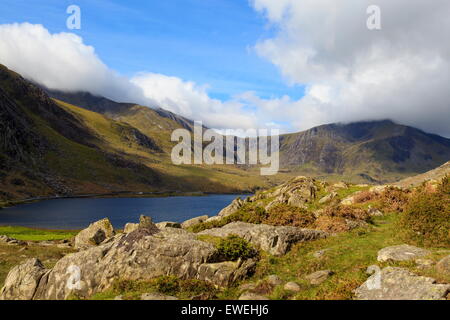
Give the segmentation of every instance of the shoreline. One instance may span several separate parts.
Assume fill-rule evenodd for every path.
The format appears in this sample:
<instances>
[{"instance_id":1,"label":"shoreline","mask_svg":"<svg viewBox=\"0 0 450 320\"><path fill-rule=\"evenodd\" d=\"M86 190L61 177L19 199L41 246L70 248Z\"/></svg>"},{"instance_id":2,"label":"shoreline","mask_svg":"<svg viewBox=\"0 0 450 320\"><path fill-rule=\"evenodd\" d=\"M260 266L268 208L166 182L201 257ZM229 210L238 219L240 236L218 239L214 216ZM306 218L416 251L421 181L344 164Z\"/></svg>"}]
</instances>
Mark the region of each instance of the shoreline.
<instances>
[{"instance_id":1,"label":"shoreline","mask_svg":"<svg viewBox=\"0 0 450 320\"><path fill-rule=\"evenodd\" d=\"M116 192L97 194L70 195L60 196L52 196L38 197L16 200L12 200L4 202L0 202L0 210L3 208L9 208L21 205L44 201L64 199L103 199L126 198L155 198L178 197L182 197L186 196L193 197L203 197L213 195L252 195L253 193L240 192L224 193L213 193L198 191L191 192L173 191L149 192L141 192L124 191L120 192Z\"/></svg>"}]
</instances>

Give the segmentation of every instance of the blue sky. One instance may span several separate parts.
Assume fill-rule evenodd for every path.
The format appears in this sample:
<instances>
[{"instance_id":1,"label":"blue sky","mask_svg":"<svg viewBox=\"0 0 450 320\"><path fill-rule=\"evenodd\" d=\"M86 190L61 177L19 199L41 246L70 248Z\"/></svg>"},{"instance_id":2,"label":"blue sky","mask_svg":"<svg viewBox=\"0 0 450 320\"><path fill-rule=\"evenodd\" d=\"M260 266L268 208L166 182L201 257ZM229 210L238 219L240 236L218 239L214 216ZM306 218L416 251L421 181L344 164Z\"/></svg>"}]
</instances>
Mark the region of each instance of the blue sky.
<instances>
[{"instance_id":1,"label":"blue sky","mask_svg":"<svg viewBox=\"0 0 450 320\"><path fill-rule=\"evenodd\" d=\"M139 103L151 107L158 106L218 129L278 128L283 132L296 132L326 123L389 119L433 133L450 136L449 117L441 117L449 112L450 46L448 39L450 4L449 0L378 0L382 15L382 30L367 29L367 8L374 3L370 0L347 0L337 5L335 0L308 1L292 0L153 0L140 1L108 0L0 0L0 62L27 78L53 89L89 92L119 101ZM67 7L74 4L82 8L82 30L66 29ZM95 55L88 45L95 48Z\"/></svg>"},{"instance_id":2,"label":"blue sky","mask_svg":"<svg viewBox=\"0 0 450 320\"><path fill-rule=\"evenodd\" d=\"M259 97L268 99L287 95L294 99L300 99L304 94L303 86L289 86L272 63L258 56L253 47L259 41L273 36L276 30L268 24L266 19L252 8L246 0L148 0L144 1L82 0L75 1L45 0L22 1L18 0L2 0L2 9L0 15L0 24L19 22L25 22L44 25L51 33L74 32L83 38L85 44L93 46L102 61L111 68L128 77L141 71L165 74L209 86L208 92L211 97L225 101L237 94L248 91L254 91ZM82 9L82 30L67 30L66 25L66 8L73 3Z\"/></svg>"}]
</instances>

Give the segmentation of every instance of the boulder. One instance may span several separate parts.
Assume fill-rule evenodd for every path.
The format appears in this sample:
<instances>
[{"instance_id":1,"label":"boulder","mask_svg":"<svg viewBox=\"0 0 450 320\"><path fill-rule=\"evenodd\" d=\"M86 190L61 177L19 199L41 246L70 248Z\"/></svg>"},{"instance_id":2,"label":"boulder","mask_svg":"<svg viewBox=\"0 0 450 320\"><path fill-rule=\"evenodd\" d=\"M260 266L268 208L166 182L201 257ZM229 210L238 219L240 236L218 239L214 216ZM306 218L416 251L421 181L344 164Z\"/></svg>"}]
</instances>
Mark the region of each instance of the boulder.
<instances>
[{"instance_id":1,"label":"boulder","mask_svg":"<svg viewBox=\"0 0 450 320\"><path fill-rule=\"evenodd\" d=\"M253 224L241 222L233 222L220 228L208 229L197 234L202 235L208 235L218 237L226 237L233 234L243 238L259 248L268 252L273 255L278 256L283 255L288 252L293 244L300 242L314 240L327 237L329 235L325 232L316 230L284 226L272 226L261 224Z\"/></svg>"},{"instance_id":2,"label":"boulder","mask_svg":"<svg viewBox=\"0 0 450 320\"><path fill-rule=\"evenodd\" d=\"M247 275L255 270L256 264L256 260L251 259L243 261L240 260L236 262L229 261L216 263L205 263L200 266L198 272L198 278L215 284L221 287L226 287L231 285L236 282L244 279Z\"/></svg>"},{"instance_id":3,"label":"boulder","mask_svg":"<svg viewBox=\"0 0 450 320\"><path fill-rule=\"evenodd\" d=\"M240 198L236 198L236 199L232 201L232 203L220 211L218 215L220 217L225 217L230 215L236 212L244 205L244 201Z\"/></svg>"},{"instance_id":4,"label":"boulder","mask_svg":"<svg viewBox=\"0 0 450 320\"><path fill-rule=\"evenodd\" d=\"M40 280L47 271L38 259L29 259L22 264L15 267L8 273L3 287L0 291L0 300L31 300L34 296Z\"/></svg>"},{"instance_id":5,"label":"boulder","mask_svg":"<svg viewBox=\"0 0 450 320\"><path fill-rule=\"evenodd\" d=\"M324 204L329 202L333 199L338 195L336 192L332 192L330 193L319 200L320 205L321 204Z\"/></svg>"},{"instance_id":6,"label":"boulder","mask_svg":"<svg viewBox=\"0 0 450 320\"><path fill-rule=\"evenodd\" d=\"M274 286L274 287L279 285L282 284L282 281L280 277L276 275L271 275L269 276L268 276L266 280L270 285Z\"/></svg>"},{"instance_id":7,"label":"boulder","mask_svg":"<svg viewBox=\"0 0 450 320\"><path fill-rule=\"evenodd\" d=\"M127 223L124 228L124 233L128 234L129 233L130 233L138 229L139 228L139 224L137 223Z\"/></svg>"},{"instance_id":8,"label":"boulder","mask_svg":"<svg viewBox=\"0 0 450 320\"><path fill-rule=\"evenodd\" d=\"M209 217L210 216L205 215L203 216L201 216L190 219L182 223L181 226L184 229L186 229L201 223L206 221Z\"/></svg>"},{"instance_id":9,"label":"boulder","mask_svg":"<svg viewBox=\"0 0 450 320\"><path fill-rule=\"evenodd\" d=\"M261 300L261 301L266 300L270 300L266 297L261 295L255 294L257 293L246 292L241 295L238 300L256 301Z\"/></svg>"},{"instance_id":10,"label":"boulder","mask_svg":"<svg viewBox=\"0 0 450 320\"><path fill-rule=\"evenodd\" d=\"M2 243L10 245L27 245L27 242L20 240L16 240L18 239L11 238L5 235L0 235L0 243Z\"/></svg>"},{"instance_id":11,"label":"boulder","mask_svg":"<svg viewBox=\"0 0 450 320\"><path fill-rule=\"evenodd\" d=\"M114 236L115 232L113 227L108 218L106 218L91 224L91 225L87 228L78 233L75 238L74 245L76 249L84 249L101 244L105 240L113 236Z\"/></svg>"},{"instance_id":12,"label":"boulder","mask_svg":"<svg viewBox=\"0 0 450 320\"><path fill-rule=\"evenodd\" d=\"M405 269L394 267L388 267L375 273L362 285L355 291L355 299L360 300L444 300L450 288L450 284L436 284L435 279L416 275Z\"/></svg>"},{"instance_id":13,"label":"boulder","mask_svg":"<svg viewBox=\"0 0 450 320\"><path fill-rule=\"evenodd\" d=\"M348 187L348 185L344 182L339 182L332 185L332 187L336 189L347 189Z\"/></svg>"},{"instance_id":14,"label":"boulder","mask_svg":"<svg viewBox=\"0 0 450 320\"><path fill-rule=\"evenodd\" d=\"M181 228L181 224L180 223L172 222L159 222L161 223L156 223L156 225L159 229L168 228Z\"/></svg>"},{"instance_id":15,"label":"boulder","mask_svg":"<svg viewBox=\"0 0 450 320\"><path fill-rule=\"evenodd\" d=\"M437 263L436 268L436 269L438 272L448 276L450 276L450 255L442 259Z\"/></svg>"},{"instance_id":16,"label":"boulder","mask_svg":"<svg viewBox=\"0 0 450 320\"><path fill-rule=\"evenodd\" d=\"M139 226L139 228L146 229L150 229L155 228L155 224L153 222L151 217L143 215L140 215Z\"/></svg>"},{"instance_id":17,"label":"boulder","mask_svg":"<svg viewBox=\"0 0 450 320\"><path fill-rule=\"evenodd\" d=\"M305 197L305 195L299 192L296 192L290 196L288 200L288 204L293 207L304 208L306 209L307 208L306 203L308 202L309 196L309 195Z\"/></svg>"},{"instance_id":18,"label":"boulder","mask_svg":"<svg viewBox=\"0 0 450 320\"><path fill-rule=\"evenodd\" d=\"M285 290L295 292L299 292L301 289L299 285L297 283L293 282L289 282L285 284L284 287Z\"/></svg>"},{"instance_id":19,"label":"boulder","mask_svg":"<svg viewBox=\"0 0 450 320\"><path fill-rule=\"evenodd\" d=\"M196 279L208 281L217 286L228 285L235 281L241 280L255 268L255 260L249 260L234 262L225 262L217 260L219 256L216 247L209 243L197 240L196 235L181 229L172 228L158 229L151 226L147 228L140 228L128 234L119 234L103 244L81 251L67 255L58 261L52 269L47 272L40 266L31 269L39 271L31 279L36 279L30 289L35 295L16 294L17 290L9 290L25 282L29 282L30 266L16 267L27 272L13 272L2 291L12 293L5 297L13 299L17 297L50 300L61 300L73 295L84 298L108 289L116 279L136 281L149 280L165 275L171 275L183 279Z\"/></svg>"},{"instance_id":20,"label":"boulder","mask_svg":"<svg viewBox=\"0 0 450 320\"><path fill-rule=\"evenodd\" d=\"M178 298L171 296L166 295L159 293L145 293L141 295L141 300L155 300L159 301L168 300L179 300Z\"/></svg>"},{"instance_id":21,"label":"boulder","mask_svg":"<svg viewBox=\"0 0 450 320\"><path fill-rule=\"evenodd\" d=\"M359 192L356 192L346 198L342 200L340 204L345 206L349 206L355 204L356 200L356 196L361 193L361 191L357 191Z\"/></svg>"},{"instance_id":22,"label":"boulder","mask_svg":"<svg viewBox=\"0 0 450 320\"><path fill-rule=\"evenodd\" d=\"M317 285L321 284L334 274L331 270L321 270L308 275L304 278L309 281L310 284Z\"/></svg>"},{"instance_id":23,"label":"boulder","mask_svg":"<svg viewBox=\"0 0 450 320\"><path fill-rule=\"evenodd\" d=\"M404 244L405 245L400 245L387 247L379 251L377 259L379 262L392 261L406 261L418 259L431 254L431 252L425 249L420 248Z\"/></svg>"}]
</instances>

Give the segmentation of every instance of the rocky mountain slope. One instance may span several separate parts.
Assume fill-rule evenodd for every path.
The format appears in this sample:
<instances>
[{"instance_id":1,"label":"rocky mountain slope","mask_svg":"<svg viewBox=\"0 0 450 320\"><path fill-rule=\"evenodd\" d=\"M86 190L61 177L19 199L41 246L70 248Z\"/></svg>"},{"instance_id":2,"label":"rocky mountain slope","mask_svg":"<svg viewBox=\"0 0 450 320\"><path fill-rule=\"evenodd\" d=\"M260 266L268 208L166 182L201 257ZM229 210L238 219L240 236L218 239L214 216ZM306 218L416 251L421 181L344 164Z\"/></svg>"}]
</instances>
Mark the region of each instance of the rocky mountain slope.
<instances>
[{"instance_id":1,"label":"rocky mountain slope","mask_svg":"<svg viewBox=\"0 0 450 320\"><path fill-rule=\"evenodd\" d=\"M409 177L398 182L394 184L401 187L417 186L427 181L436 181L441 179L445 176L450 174L450 161L439 167L419 175L415 176Z\"/></svg>"},{"instance_id":2,"label":"rocky mountain slope","mask_svg":"<svg viewBox=\"0 0 450 320\"><path fill-rule=\"evenodd\" d=\"M114 104L118 109L125 108L127 113L133 113L135 108L149 114L153 124L146 123L143 130L131 125L132 121L120 121L119 117L109 117L51 98L41 89L4 67L0 65L0 182L1 186L0 203L4 201L50 195L95 194L128 191L140 192L189 191L222 192L237 192L251 189L263 182L253 178L250 174L234 168L224 168L220 171L210 167L173 166L170 160L170 134L173 129L189 125L176 117L162 111L163 117L153 110L136 106ZM146 116L141 114L134 116L138 119ZM113 105L112 102L104 100L106 104Z\"/></svg>"},{"instance_id":3,"label":"rocky mountain slope","mask_svg":"<svg viewBox=\"0 0 450 320\"><path fill-rule=\"evenodd\" d=\"M281 167L295 172L318 176L339 176L355 182L362 182L380 183L391 182L436 168L450 159L450 140L436 135L426 133L420 130L410 127L396 124L391 121L380 121L362 122L347 124L333 124L320 126L303 132L287 135L281 137Z\"/></svg>"},{"instance_id":4,"label":"rocky mountain slope","mask_svg":"<svg viewBox=\"0 0 450 320\"><path fill-rule=\"evenodd\" d=\"M435 168L450 159L450 140L436 135L426 133L414 128L400 125L388 120L383 121L361 122L347 124L332 124L316 127L306 131L281 136L280 145L280 160L281 170L293 176L303 174L324 178L345 179L352 182L377 183L390 182ZM50 91L50 95L61 100L101 113L111 118L129 123L150 136L163 132L173 130L174 126L164 126L168 119L174 120L177 124L189 129L192 129L192 121L161 109L151 109L130 104L119 104L101 97L95 97L88 93L66 93ZM169 141L169 132L156 138L162 141Z\"/></svg>"},{"instance_id":5,"label":"rocky mountain slope","mask_svg":"<svg viewBox=\"0 0 450 320\"><path fill-rule=\"evenodd\" d=\"M360 183L394 182L406 177L422 173L444 163L450 159L450 140L409 127L398 125L390 121L381 121L325 125L302 132L280 136L280 172L277 176L262 177L257 166L218 165L174 166L170 158L171 150L175 143L170 141L171 132L179 128L192 129L192 121L162 109L153 109L129 103L119 103L87 93L67 93L41 89L4 67L0 67L0 134L1 148L0 179L2 186L0 202L37 196L106 193L127 191L136 192L171 191L235 192L250 191L276 184L292 176L306 175L328 180L343 180Z\"/></svg>"}]
</instances>

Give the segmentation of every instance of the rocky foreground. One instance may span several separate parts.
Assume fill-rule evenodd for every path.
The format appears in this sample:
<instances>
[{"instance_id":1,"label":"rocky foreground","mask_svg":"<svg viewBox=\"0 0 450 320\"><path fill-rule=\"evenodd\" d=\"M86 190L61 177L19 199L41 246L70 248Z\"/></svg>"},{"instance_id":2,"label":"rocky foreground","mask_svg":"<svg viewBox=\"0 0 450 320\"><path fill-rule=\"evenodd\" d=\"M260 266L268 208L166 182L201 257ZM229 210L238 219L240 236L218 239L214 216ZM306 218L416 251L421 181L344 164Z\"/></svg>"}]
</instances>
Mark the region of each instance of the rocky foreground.
<instances>
[{"instance_id":1,"label":"rocky foreground","mask_svg":"<svg viewBox=\"0 0 450 320\"><path fill-rule=\"evenodd\" d=\"M259 193L244 200L237 199L215 217L201 216L181 223L167 222L154 224L149 217L141 216L139 223L128 223L122 233L115 230L107 218L96 222L80 232L71 242L57 245L71 246L76 252L65 255L51 268L47 268L37 259L30 259L15 267L10 271L0 292L0 299L18 299L25 300L87 298L110 289L118 281L147 281L163 276L170 276L183 280L203 281L218 289L239 287L240 300L258 300L267 299L270 292L281 290L288 297L307 289L311 290L341 276L336 270L320 268L332 252L332 248L324 248L303 259L310 259L315 267L301 277L301 281L287 281L274 274L260 279L256 282L245 282L265 263L274 259L298 259L291 250L299 250L301 244L330 241L341 233L371 229L372 219L386 216L384 212L371 206L389 193L390 200L394 191L387 191L389 187L350 186L344 183L330 184L303 177L298 177L276 188ZM444 257L436 263L429 258L435 253L427 249L409 245L394 245L379 249L377 258L378 264L369 266L365 282L360 282L353 292L353 298L362 300L391 299L446 299L450 291L450 284L439 282L433 278L416 274L406 267L395 265L405 263L413 264L424 270L433 265L440 276L450 277L450 255ZM228 239L236 236L257 250L256 254L241 256L236 259L224 253L223 248L215 244L214 239ZM177 298L156 292L142 294L141 299L154 300L169 300ZM26 246L26 243L4 236L0 240L9 245Z\"/></svg>"}]
</instances>

